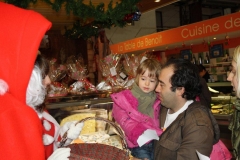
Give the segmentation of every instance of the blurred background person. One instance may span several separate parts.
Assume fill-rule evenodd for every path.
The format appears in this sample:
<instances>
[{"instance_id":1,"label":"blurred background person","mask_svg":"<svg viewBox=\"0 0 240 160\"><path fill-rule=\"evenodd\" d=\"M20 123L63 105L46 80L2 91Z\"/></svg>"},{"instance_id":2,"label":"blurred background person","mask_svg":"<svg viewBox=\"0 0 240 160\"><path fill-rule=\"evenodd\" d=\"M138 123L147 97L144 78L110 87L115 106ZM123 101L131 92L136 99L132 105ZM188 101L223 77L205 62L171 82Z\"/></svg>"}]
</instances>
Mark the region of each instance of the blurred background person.
<instances>
[{"instance_id":1,"label":"blurred background person","mask_svg":"<svg viewBox=\"0 0 240 160\"><path fill-rule=\"evenodd\" d=\"M200 77L201 91L201 92L197 98L200 98L196 100L198 100L202 103L201 104L209 108L210 110L211 108L211 92L209 90L207 83L207 82L202 76L204 71L206 75L207 74L209 73L205 72L202 65L197 65L197 69L199 73Z\"/></svg>"},{"instance_id":2,"label":"blurred background person","mask_svg":"<svg viewBox=\"0 0 240 160\"><path fill-rule=\"evenodd\" d=\"M199 73L201 77L205 79L206 83L208 83L209 78L210 80L210 75L206 69L202 64L199 64L198 67Z\"/></svg>"},{"instance_id":3,"label":"blurred background person","mask_svg":"<svg viewBox=\"0 0 240 160\"><path fill-rule=\"evenodd\" d=\"M232 131L231 138L232 145L233 149L233 153L237 160L239 160L240 158L240 122L239 124L240 118L240 84L239 86L240 80L240 45L235 48L233 55L232 65L232 69L229 75L228 76L227 80L230 81L234 91L235 91L237 99L235 103L235 109L233 114L232 119L229 125L229 129Z\"/></svg>"}]
</instances>

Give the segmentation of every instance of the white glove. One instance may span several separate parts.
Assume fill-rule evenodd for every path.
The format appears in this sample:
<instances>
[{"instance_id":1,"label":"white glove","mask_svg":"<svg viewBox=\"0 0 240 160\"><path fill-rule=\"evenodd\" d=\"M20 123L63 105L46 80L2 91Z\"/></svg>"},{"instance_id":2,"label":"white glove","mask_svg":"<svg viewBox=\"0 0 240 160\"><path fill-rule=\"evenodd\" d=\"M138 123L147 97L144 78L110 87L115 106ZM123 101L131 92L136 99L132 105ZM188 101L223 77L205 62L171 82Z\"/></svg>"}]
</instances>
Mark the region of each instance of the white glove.
<instances>
[{"instance_id":1,"label":"white glove","mask_svg":"<svg viewBox=\"0 0 240 160\"><path fill-rule=\"evenodd\" d=\"M83 125L83 121L82 123L78 123L79 124L75 125L76 123L72 123L70 126L69 130L67 132L67 138L72 139L73 140L78 138L82 129L84 124Z\"/></svg>"},{"instance_id":2,"label":"white glove","mask_svg":"<svg viewBox=\"0 0 240 160\"><path fill-rule=\"evenodd\" d=\"M60 129L60 134L62 138L64 134L68 129L69 131L70 126L73 122L75 124L78 122L76 121L72 121L70 122L66 122Z\"/></svg>"},{"instance_id":3,"label":"white glove","mask_svg":"<svg viewBox=\"0 0 240 160\"><path fill-rule=\"evenodd\" d=\"M139 136L139 139L138 137L137 142L139 146L140 147L147 143L148 142L154 139L159 140L159 138L156 131L151 129L146 129L148 130L145 130L143 134Z\"/></svg>"},{"instance_id":4,"label":"white glove","mask_svg":"<svg viewBox=\"0 0 240 160\"><path fill-rule=\"evenodd\" d=\"M60 134L62 138L66 131L68 131L71 127L75 128L74 127L77 122L78 121L69 121L71 122L66 122L60 129ZM79 125L80 124L82 124L83 127L83 123L80 123L78 124L79 126L77 127L81 127L81 130L80 128L79 133L82 129L82 128L81 125ZM75 139L78 137L74 138Z\"/></svg>"},{"instance_id":5,"label":"white glove","mask_svg":"<svg viewBox=\"0 0 240 160\"><path fill-rule=\"evenodd\" d=\"M69 148L59 148L55 150L47 160L69 160L70 153L71 149Z\"/></svg>"}]
</instances>

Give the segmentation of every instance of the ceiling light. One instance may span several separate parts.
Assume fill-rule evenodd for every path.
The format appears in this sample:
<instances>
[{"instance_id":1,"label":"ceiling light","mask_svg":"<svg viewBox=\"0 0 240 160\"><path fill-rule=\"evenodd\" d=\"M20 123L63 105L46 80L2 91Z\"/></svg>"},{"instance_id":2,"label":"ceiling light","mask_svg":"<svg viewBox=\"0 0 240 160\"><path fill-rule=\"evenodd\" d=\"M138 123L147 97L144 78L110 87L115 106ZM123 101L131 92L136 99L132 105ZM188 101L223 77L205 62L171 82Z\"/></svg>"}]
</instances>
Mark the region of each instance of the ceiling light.
<instances>
[{"instance_id":1,"label":"ceiling light","mask_svg":"<svg viewBox=\"0 0 240 160\"><path fill-rule=\"evenodd\" d=\"M162 0L155 0L155 2L160 2Z\"/></svg>"},{"instance_id":2,"label":"ceiling light","mask_svg":"<svg viewBox=\"0 0 240 160\"><path fill-rule=\"evenodd\" d=\"M218 38L214 37L213 40L214 38L214 40Z\"/></svg>"}]
</instances>

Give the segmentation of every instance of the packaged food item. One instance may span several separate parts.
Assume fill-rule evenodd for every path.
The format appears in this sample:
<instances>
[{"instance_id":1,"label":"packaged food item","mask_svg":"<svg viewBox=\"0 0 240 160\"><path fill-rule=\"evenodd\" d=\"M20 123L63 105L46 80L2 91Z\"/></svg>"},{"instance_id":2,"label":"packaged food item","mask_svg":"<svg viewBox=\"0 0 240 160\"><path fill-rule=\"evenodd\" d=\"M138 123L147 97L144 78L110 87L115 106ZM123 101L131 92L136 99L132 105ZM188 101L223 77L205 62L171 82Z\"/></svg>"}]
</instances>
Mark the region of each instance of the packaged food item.
<instances>
[{"instance_id":1,"label":"packaged food item","mask_svg":"<svg viewBox=\"0 0 240 160\"><path fill-rule=\"evenodd\" d=\"M70 85L69 89L69 93L73 94L74 95L80 95L82 94L95 92L97 91L94 85L87 79L88 75L88 71L86 66L84 65L82 57L77 59L73 56L72 56L68 58L67 63L67 70L69 77L77 81Z\"/></svg>"},{"instance_id":2,"label":"packaged food item","mask_svg":"<svg viewBox=\"0 0 240 160\"><path fill-rule=\"evenodd\" d=\"M66 66L61 64L59 64L57 63L57 59L54 59L50 60L50 67L49 76L52 82L58 82L66 76Z\"/></svg>"},{"instance_id":3,"label":"packaged food item","mask_svg":"<svg viewBox=\"0 0 240 160\"><path fill-rule=\"evenodd\" d=\"M49 87L48 91L47 92L47 96L49 97L53 97L66 96L68 93L68 91L66 87L64 86L59 82L52 82Z\"/></svg>"},{"instance_id":4,"label":"packaged food item","mask_svg":"<svg viewBox=\"0 0 240 160\"><path fill-rule=\"evenodd\" d=\"M88 134L80 134L79 138L73 141L72 144L77 143L98 143L107 145L116 147L120 149L123 149L122 146L121 140L119 136L117 135L110 136L110 135L103 131L98 131L100 132L96 132Z\"/></svg>"}]
</instances>

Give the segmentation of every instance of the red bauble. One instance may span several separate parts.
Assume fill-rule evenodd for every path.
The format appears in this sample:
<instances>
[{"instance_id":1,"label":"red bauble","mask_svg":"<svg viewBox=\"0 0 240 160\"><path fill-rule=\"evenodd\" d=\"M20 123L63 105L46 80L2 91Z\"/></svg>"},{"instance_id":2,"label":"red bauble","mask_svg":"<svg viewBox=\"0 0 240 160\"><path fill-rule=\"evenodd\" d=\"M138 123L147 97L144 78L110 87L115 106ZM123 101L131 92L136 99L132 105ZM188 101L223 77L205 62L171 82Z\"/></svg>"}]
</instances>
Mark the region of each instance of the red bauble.
<instances>
[{"instance_id":1,"label":"red bauble","mask_svg":"<svg viewBox=\"0 0 240 160\"><path fill-rule=\"evenodd\" d=\"M124 20L128 22L128 21L132 21L133 15L133 13L132 13L125 15Z\"/></svg>"}]
</instances>

